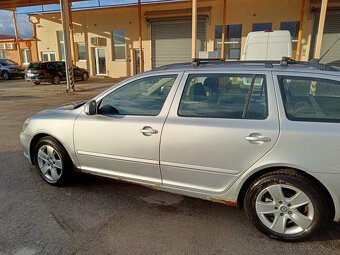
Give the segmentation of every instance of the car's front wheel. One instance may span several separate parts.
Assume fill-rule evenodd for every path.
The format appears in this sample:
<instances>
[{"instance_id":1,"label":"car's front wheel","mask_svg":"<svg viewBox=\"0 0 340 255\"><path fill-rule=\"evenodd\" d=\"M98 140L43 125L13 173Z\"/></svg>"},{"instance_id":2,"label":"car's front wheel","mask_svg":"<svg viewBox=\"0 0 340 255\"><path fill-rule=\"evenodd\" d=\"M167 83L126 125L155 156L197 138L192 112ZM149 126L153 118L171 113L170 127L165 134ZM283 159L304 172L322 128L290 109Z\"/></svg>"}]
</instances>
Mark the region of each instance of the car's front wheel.
<instances>
[{"instance_id":1,"label":"car's front wheel","mask_svg":"<svg viewBox=\"0 0 340 255\"><path fill-rule=\"evenodd\" d=\"M83 72L81 80L84 81L88 80L89 76L87 72Z\"/></svg>"},{"instance_id":2,"label":"car's front wheel","mask_svg":"<svg viewBox=\"0 0 340 255\"><path fill-rule=\"evenodd\" d=\"M264 233L273 238L284 241L300 241L309 237L328 222L328 218L327 203L325 197L315 184L305 177L292 170L280 170L263 175L252 183L247 192L245 198L245 209L248 216L255 226Z\"/></svg>"},{"instance_id":3,"label":"car's front wheel","mask_svg":"<svg viewBox=\"0 0 340 255\"><path fill-rule=\"evenodd\" d=\"M40 85L40 82L39 81L35 81L34 84L36 85Z\"/></svg>"},{"instance_id":4,"label":"car's front wheel","mask_svg":"<svg viewBox=\"0 0 340 255\"><path fill-rule=\"evenodd\" d=\"M57 140L52 137L48 136L40 139L35 146L34 155L35 164L39 174L43 180L50 184L55 185L62 185L67 183L70 179L72 172L72 163L66 151L63 147Z\"/></svg>"},{"instance_id":5,"label":"car's front wheel","mask_svg":"<svg viewBox=\"0 0 340 255\"><path fill-rule=\"evenodd\" d=\"M10 78L10 74L7 72L3 72L3 76L4 80L9 80Z\"/></svg>"}]
</instances>

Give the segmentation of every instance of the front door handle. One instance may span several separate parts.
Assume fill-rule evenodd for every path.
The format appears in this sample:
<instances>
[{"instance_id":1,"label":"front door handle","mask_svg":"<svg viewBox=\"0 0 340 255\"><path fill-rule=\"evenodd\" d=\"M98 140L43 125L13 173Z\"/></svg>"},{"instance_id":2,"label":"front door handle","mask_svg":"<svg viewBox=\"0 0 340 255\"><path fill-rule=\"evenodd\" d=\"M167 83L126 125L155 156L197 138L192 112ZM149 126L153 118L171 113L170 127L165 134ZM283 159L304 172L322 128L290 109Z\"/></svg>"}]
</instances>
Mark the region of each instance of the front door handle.
<instances>
[{"instance_id":1,"label":"front door handle","mask_svg":"<svg viewBox=\"0 0 340 255\"><path fill-rule=\"evenodd\" d=\"M149 126L144 126L146 127L142 127L144 128L140 130L140 134L141 133L146 136L150 136L154 134L158 134L158 130L156 130Z\"/></svg>"},{"instance_id":2,"label":"front door handle","mask_svg":"<svg viewBox=\"0 0 340 255\"><path fill-rule=\"evenodd\" d=\"M258 144L262 144L264 142L271 142L271 138L270 137L266 137L261 134L257 133L253 133L248 136L244 138L251 143Z\"/></svg>"}]
</instances>

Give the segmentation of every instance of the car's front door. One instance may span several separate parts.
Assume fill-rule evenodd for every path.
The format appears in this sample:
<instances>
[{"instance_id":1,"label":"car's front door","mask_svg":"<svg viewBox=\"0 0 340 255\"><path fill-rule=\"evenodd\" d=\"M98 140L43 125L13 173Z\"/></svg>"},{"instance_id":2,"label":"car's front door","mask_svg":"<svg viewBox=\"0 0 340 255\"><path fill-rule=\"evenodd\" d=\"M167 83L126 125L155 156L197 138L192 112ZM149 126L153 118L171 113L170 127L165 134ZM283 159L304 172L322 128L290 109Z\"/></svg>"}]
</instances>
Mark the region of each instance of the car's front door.
<instances>
[{"instance_id":1,"label":"car's front door","mask_svg":"<svg viewBox=\"0 0 340 255\"><path fill-rule=\"evenodd\" d=\"M89 116L83 113L76 119L74 130L74 140L75 148L79 162L83 171L130 181L143 183L160 184L161 180L159 161L159 146L162 129L182 73L168 73L163 75L143 76L143 78L138 78L116 88L111 92L97 99L98 107L98 114Z\"/></svg>"},{"instance_id":2,"label":"car's front door","mask_svg":"<svg viewBox=\"0 0 340 255\"><path fill-rule=\"evenodd\" d=\"M269 72L254 72L250 72L196 73L186 74L178 90L163 129L160 156L161 171L164 186L177 189L183 189L203 194L220 195L224 193L236 179L242 173L263 156L272 148L278 139L279 131L278 115L272 78Z\"/></svg>"}]
</instances>

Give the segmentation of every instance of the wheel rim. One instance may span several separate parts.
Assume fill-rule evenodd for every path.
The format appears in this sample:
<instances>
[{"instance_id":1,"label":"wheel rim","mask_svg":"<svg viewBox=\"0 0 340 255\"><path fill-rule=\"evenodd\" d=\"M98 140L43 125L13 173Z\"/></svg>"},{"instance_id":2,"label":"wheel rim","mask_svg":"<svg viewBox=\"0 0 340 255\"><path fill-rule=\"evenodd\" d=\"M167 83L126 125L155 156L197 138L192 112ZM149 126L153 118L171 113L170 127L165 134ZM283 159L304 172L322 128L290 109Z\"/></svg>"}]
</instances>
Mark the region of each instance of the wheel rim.
<instances>
[{"instance_id":1,"label":"wheel rim","mask_svg":"<svg viewBox=\"0 0 340 255\"><path fill-rule=\"evenodd\" d=\"M4 73L3 78L4 76L4 78L6 81L9 77L8 73Z\"/></svg>"},{"instance_id":2,"label":"wheel rim","mask_svg":"<svg viewBox=\"0 0 340 255\"><path fill-rule=\"evenodd\" d=\"M60 80L58 76L57 76L55 77L54 78L54 82L55 84L59 84Z\"/></svg>"},{"instance_id":3,"label":"wheel rim","mask_svg":"<svg viewBox=\"0 0 340 255\"><path fill-rule=\"evenodd\" d=\"M38 161L39 168L42 174L47 180L51 182L55 182L59 180L61 176L63 171L62 166L62 161L60 155L52 146L48 145L44 145L39 148L37 157Z\"/></svg>"},{"instance_id":4,"label":"wheel rim","mask_svg":"<svg viewBox=\"0 0 340 255\"><path fill-rule=\"evenodd\" d=\"M309 197L303 192L294 186L283 184L274 184L276 185L271 185L262 190L257 197L256 202L256 212L262 223L272 231L282 234L298 234L307 230L312 224L314 217L314 207Z\"/></svg>"},{"instance_id":5,"label":"wheel rim","mask_svg":"<svg viewBox=\"0 0 340 255\"><path fill-rule=\"evenodd\" d=\"M87 73L83 73L83 79L86 80L87 80L88 76Z\"/></svg>"}]
</instances>

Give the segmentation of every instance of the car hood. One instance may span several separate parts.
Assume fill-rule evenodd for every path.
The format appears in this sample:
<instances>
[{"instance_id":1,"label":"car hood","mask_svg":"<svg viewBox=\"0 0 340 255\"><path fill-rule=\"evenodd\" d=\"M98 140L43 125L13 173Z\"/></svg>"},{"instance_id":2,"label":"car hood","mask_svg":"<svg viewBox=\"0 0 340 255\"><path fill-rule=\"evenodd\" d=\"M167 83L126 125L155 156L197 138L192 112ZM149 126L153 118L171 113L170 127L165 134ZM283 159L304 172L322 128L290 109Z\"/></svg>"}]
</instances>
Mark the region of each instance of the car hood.
<instances>
[{"instance_id":1,"label":"car hood","mask_svg":"<svg viewBox=\"0 0 340 255\"><path fill-rule=\"evenodd\" d=\"M37 113L36 116L40 116L64 114L68 112L75 112L73 111L80 108L88 101L79 101L77 102L73 102L61 105L55 108L44 110L40 112Z\"/></svg>"}]
</instances>

